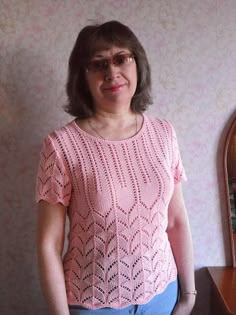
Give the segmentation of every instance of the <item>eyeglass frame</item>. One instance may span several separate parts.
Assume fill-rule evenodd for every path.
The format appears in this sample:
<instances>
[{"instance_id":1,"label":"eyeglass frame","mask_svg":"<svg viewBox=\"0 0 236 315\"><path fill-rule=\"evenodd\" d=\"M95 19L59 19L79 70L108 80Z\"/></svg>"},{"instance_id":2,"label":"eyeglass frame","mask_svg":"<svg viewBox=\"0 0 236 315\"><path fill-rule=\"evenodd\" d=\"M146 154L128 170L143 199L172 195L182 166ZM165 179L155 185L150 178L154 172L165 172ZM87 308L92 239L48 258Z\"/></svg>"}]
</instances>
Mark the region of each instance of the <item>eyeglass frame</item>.
<instances>
[{"instance_id":1,"label":"eyeglass frame","mask_svg":"<svg viewBox=\"0 0 236 315\"><path fill-rule=\"evenodd\" d=\"M86 72L97 73L103 73L107 71L109 69L110 65L112 65L116 67L121 67L125 65L128 65L134 62L135 60L135 55L132 53L128 52L126 53L117 53L112 56L113 57L107 58L95 59L90 61L87 65L85 69L86 69ZM100 63L101 67L102 68L96 70L96 65L93 69L94 64L98 63ZM119 57L124 57L123 62L120 63L122 64L119 64L118 60L116 61L115 59L119 59ZM97 66L98 69L100 67L98 66ZM89 67L93 66L92 67L92 68Z\"/></svg>"}]
</instances>

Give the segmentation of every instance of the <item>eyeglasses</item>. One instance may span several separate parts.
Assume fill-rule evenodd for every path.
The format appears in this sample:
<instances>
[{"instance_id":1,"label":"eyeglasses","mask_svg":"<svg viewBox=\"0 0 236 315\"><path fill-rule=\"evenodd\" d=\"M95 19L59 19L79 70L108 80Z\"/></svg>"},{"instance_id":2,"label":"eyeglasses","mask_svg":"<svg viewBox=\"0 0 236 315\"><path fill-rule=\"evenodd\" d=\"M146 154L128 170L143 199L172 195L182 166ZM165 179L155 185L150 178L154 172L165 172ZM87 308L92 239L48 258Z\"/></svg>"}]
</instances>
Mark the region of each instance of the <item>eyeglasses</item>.
<instances>
[{"instance_id":1,"label":"eyeglasses","mask_svg":"<svg viewBox=\"0 0 236 315\"><path fill-rule=\"evenodd\" d=\"M89 72L106 72L111 64L115 66L115 67L119 67L121 68L134 62L135 59L133 54L131 53L117 53L119 54L115 54L113 57L109 58L96 59L89 62L86 68L86 71Z\"/></svg>"}]
</instances>

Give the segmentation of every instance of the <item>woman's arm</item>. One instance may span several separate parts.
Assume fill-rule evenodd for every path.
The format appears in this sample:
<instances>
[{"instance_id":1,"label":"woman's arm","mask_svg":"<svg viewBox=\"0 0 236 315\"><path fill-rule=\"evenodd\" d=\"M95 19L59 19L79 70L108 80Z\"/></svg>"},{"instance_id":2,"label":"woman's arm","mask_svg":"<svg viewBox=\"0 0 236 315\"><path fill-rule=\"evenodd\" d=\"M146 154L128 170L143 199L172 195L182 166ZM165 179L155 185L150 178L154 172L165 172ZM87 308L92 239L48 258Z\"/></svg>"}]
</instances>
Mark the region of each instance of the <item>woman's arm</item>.
<instances>
[{"instance_id":1,"label":"woman's arm","mask_svg":"<svg viewBox=\"0 0 236 315\"><path fill-rule=\"evenodd\" d=\"M48 306L50 315L69 315L69 312L66 294L65 283L62 261L62 255L64 243L66 213L66 209L63 205L59 204L54 205L42 200L38 204L38 220L37 243L39 270L42 290Z\"/></svg>"},{"instance_id":2,"label":"woman's arm","mask_svg":"<svg viewBox=\"0 0 236 315\"><path fill-rule=\"evenodd\" d=\"M183 196L181 183L175 184L174 192L169 205L168 214L168 226L167 231L169 239L173 252L175 260L177 266L180 288L180 296L179 301L174 310L172 315L189 315L195 303L196 296L192 294L195 290L194 270L193 255L193 249L192 240L189 222ZM185 292L189 292L191 294L185 294Z\"/></svg>"}]
</instances>

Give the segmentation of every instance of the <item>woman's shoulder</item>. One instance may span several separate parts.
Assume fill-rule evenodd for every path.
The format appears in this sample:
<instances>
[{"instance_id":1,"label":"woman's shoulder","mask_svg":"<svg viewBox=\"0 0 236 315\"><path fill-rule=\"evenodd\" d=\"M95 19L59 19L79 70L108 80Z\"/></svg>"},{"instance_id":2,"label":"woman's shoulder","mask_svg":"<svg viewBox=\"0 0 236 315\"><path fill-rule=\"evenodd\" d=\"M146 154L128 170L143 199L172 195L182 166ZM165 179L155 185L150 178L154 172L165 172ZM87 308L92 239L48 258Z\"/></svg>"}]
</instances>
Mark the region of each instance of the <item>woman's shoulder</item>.
<instances>
[{"instance_id":1,"label":"woman's shoulder","mask_svg":"<svg viewBox=\"0 0 236 315\"><path fill-rule=\"evenodd\" d=\"M75 131L75 120L72 120L65 124L60 127L57 128L51 131L47 134L46 138L49 138L53 140L56 138L64 138L69 136L69 134L73 134Z\"/></svg>"},{"instance_id":2,"label":"woman's shoulder","mask_svg":"<svg viewBox=\"0 0 236 315\"><path fill-rule=\"evenodd\" d=\"M47 133L43 140L43 147L47 150L53 150L60 151L65 145L66 144L68 145L75 132L75 128L74 124L75 124L74 120L71 121Z\"/></svg>"},{"instance_id":3,"label":"woman's shoulder","mask_svg":"<svg viewBox=\"0 0 236 315\"><path fill-rule=\"evenodd\" d=\"M155 128L160 130L172 132L173 131L173 127L172 123L168 120L166 119L160 118L153 116L145 115L146 121L150 124Z\"/></svg>"}]
</instances>

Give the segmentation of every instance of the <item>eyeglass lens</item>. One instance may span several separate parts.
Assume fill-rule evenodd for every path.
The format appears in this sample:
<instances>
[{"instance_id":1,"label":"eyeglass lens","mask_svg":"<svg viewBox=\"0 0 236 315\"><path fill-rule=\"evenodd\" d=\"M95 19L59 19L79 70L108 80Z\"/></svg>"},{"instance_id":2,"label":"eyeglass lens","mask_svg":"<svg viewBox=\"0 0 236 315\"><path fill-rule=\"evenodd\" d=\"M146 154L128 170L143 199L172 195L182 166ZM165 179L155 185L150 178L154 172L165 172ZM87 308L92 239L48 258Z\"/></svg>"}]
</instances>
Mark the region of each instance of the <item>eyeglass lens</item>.
<instances>
[{"instance_id":1,"label":"eyeglass lens","mask_svg":"<svg viewBox=\"0 0 236 315\"><path fill-rule=\"evenodd\" d=\"M130 53L126 53L128 54L118 54L114 55L112 58L107 58L95 60L90 61L87 67L87 70L95 72L104 71L106 71L109 67L110 64L112 64L117 67L119 67L129 63L133 62L134 58L134 56Z\"/></svg>"}]
</instances>

